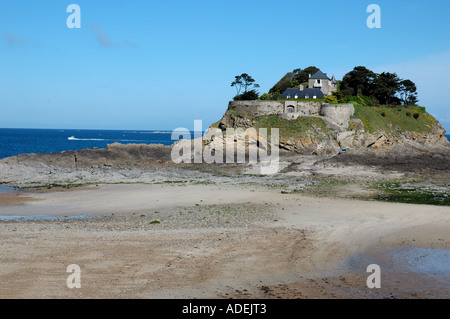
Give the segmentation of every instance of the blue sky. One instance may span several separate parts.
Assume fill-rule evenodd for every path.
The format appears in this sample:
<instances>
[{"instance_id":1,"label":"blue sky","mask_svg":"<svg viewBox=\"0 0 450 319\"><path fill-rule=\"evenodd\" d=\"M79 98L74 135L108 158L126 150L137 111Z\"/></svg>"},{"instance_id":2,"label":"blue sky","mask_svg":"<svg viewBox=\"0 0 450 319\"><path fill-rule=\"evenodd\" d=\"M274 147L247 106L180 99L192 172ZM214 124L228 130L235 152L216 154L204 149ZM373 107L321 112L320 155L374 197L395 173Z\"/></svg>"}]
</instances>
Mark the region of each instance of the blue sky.
<instances>
[{"instance_id":1,"label":"blue sky","mask_svg":"<svg viewBox=\"0 0 450 319\"><path fill-rule=\"evenodd\" d=\"M328 74L340 79L355 66L362 65L377 72L396 72L402 78L409 78L417 84L419 92L419 104L425 106L450 132L450 18L450 1L444 0L374 0L270 1L258 0L160 1L42 0L0 0L0 127L36 128L127 129L173 129L179 127L193 128L194 120L202 120L204 128L221 118L236 90L229 85L237 74L248 73L260 84L260 93L267 92L286 72L315 65ZM81 29L68 29L66 7L73 2L81 7ZM366 7L373 2L381 7L381 29L368 29Z\"/></svg>"}]
</instances>

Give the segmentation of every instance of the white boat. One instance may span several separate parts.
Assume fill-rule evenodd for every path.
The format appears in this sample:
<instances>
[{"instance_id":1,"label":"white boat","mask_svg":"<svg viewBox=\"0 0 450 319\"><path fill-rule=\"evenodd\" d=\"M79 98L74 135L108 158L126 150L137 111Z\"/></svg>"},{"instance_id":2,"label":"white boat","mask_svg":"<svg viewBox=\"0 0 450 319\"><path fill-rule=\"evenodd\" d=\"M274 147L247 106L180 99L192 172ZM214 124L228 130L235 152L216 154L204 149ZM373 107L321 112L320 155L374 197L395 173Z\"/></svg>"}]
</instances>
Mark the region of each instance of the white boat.
<instances>
[{"instance_id":1,"label":"white boat","mask_svg":"<svg viewBox=\"0 0 450 319\"><path fill-rule=\"evenodd\" d=\"M68 140L78 140L73 136L69 137L68 136Z\"/></svg>"}]
</instances>

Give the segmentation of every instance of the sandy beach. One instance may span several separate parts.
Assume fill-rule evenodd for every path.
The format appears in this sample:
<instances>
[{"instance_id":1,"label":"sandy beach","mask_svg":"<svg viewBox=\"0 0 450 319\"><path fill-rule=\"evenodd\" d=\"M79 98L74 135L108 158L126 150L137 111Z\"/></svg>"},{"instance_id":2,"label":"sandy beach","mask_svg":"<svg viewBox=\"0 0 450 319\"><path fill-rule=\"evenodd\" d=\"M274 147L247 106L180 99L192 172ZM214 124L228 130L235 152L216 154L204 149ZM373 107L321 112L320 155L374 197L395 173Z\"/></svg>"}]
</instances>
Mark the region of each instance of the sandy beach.
<instances>
[{"instance_id":1,"label":"sandy beach","mask_svg":"<svg viewBox=\"0 0 450 319\"><path fill-rule=\"evenodd\" d=\"M1 247L0 298L449 298L450 207L444 207L325 197L316 197L295 193L281 193L279 189L256 184L159 183L147 184L101 184L69 189L20 190L0 194L0 243ZM69 289L66 284L67 265L78 264L81 270L81 289ZM368 264L379 264L381 271L381 288L368 289L366 282Z\"/></svg>"}]
</instances>

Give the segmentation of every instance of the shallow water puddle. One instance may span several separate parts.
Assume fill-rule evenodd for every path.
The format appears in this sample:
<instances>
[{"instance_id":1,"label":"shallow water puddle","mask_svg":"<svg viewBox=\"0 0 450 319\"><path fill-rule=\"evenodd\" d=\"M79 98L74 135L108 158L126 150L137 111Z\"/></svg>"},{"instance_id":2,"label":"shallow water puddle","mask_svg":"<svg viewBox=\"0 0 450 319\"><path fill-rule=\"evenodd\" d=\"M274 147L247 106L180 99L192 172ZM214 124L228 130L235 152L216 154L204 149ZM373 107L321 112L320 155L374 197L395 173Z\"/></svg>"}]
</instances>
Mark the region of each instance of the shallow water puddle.
<instances>
[{"instance_id":1,"label":"shallow water puddle","mask_svg":"<svg viewBox=\"0 0 450 319\"><path fill-rule=\"evenodd\" d=\"M409 248L394 250L392 253L392 257L395 264L402 264L404 267L413 272L425 274L441 280L445 278L450 281L450 250L430 248L410 247Z\"/></svg>"},{"instance_id":2,"label":"shallow water puddle","mask_svg":"<svg viewBox=\"0 0 450 319\"><path fill-rule=\"evenodd\" d=\"M16 190L16 188L10 186L0 185L0 193L4 192L8 192L11 191Z\"/></svg>"},{"instance_id":3,"label":"shallow water puddle","mask_svg":"<svg viewBox=\"0 0 450 319\"><path fill-rule=\"evenodd\" d=\"M395 282L410 286L410 288L418 287L419 284L424 287L439 287L450 291L450 250L446 249L411 247L403 247L401 248L392 248L384 250L366 251L365 253L351 256L343 266L343 270L353 271L360 274L363 278L368 276L366 269L368 265L375 264L379 266L381 270L381 276L383 279L388 278Z\"/></svg>"}]
</instances>

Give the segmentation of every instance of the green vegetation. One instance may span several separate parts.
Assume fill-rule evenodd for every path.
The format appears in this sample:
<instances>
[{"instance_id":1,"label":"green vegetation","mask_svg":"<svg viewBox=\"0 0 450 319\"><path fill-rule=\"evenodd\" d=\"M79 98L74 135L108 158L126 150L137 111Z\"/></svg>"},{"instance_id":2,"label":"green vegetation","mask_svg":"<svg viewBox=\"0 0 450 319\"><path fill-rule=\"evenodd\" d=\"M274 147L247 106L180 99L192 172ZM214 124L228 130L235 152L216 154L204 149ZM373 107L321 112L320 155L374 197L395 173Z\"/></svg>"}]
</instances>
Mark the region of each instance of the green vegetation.
<instances>
[{"instance_id":1,"label":"green vegetation","mask_svg":"<svg viewBox=\"0 0 450 319\"><path fill-rule=\"evenodd\" d=\"M336 96L330 95L332 96L325 96L324 101L325 103L332 104L337 104L338 102L338 100Z\"/></svg>"},{"instance_id":2,"label":"green vegetation","mask_svg":"<svg viewBox=\"0 0 450 319\"><path fill-rule=\"evenodd\" d=\"M387 134L395 134L402 132L429 133L433 131L433 126L436 121L434 117L427 113L424 107L418 106L398 106L394 107L384 106L367 106L354 101L351 101L355 108L355 112L352 118L361 120L364 126L364 130L369 133L384 132ZM322 119L318 118L299 117L294 120L287 120L275 114L257 116L245 111L238 111L234 109L229 109L226 114L248 119L255 123L251 126L256 129L263 128L279 128L280 137L286 138L293 137L319 136L319 131L324 138L329 131L328 125ZM358 129L350 124L350 129ZM217 128L219 122L212 125ZM268 133L270 136L270 129Z\"/></svg>"},{"instance_id":3,"label":"green vegetation","mask_svg":"<svg viewBox=\"0 0 450 319\"><path fill-rule=\"evenodd\" d=\"M328 132L328 128L326 123L322 119L318 118L299 117L294 120L287 120L275 114L254 116L249 111L239 111L232 109L227 109L226 114L235 116L236 117L242 117L250 120L255 124L251 126L255 129L264 128L279 128L280 137L286 137L317 136L318 131ZM218 127L218 121L211 126L214 127ZM268 130L268 137L272 131Z\"/></svg>"},{"instance_id":4,"label":"green vegetation","mask_svg":"<svg viewBox=\"0 0 450 319\"><path fill-rule=\"evenodd\" d=\"M67 189L83 187L88 186L96 185L98 183L69 183L65 184L51 183L52 184L44 185L40 185L24 187L21 187L21 189L42 189L46 188L49 189L58 188Z\"/></svg>"},{"instance_id":5,"label":"green vegetation","mask_svg":"<svg viewBox=\"0 0 450 319\"><path fill-rule=\"evenodd\" d=\"M237 76L235 76L235 80L231 83L231 86L236 88L237 92L236 97L235 95L234 100L257 100L259 96L258 92L254 89L249 89L252 88L258 88L260 84L256 84L254 79L246 73L242 73L241 75ZM243 90L243 93L241 93L241 90Z\"/></svg>"},{"instance_id":6,"label":"green vegetation","mask_svg":"<svg viewBox=\"0 0 450 319\"><path fill-rule=\"evenodd\" d=\"M215 182L211 181L192 181L191 184L198 185L212 185L216 184Z\"/></svg>"},{"instance_id":7,"label":"green vegetation","mask_svg":"<svg viewBox=\"0 0 450 319\"><path fill-rule=\"evenodd\" d=\"M340 85L340 89L345 96L357 96L362 95L368 97L372 100L371 105L376 105L380 104L385 105L414 105L418 102L416 85L410 79L400 79L396 73L383 72L378 74L362 66L358 66L345 75Z\"/></svg>"},{"instance_id":8,"label":"green vegetation","mask_svg":"<svg viewBox=\"0 0 450 319\"><path fill-rule=\"evenodd\" d=\"M299 117L294 120L287 120L280 117L276 115L264 115L266 116L251 117L251 119L255 121L255 125L253 126L255 129L264 128L279 128L279 132L280 136L285 138L289 137L308 136L312 136L317 135L317 130L322 130L327 131L327 124L321 119L317 118L313 118ZM270 132L268 130L268 135Z\"/></svg>"},{"instance_id":9,"label":"green vegetation","mask_svg":"<svg viewBox=\"0 0 450 319\"><path fill-rule=\"evenodd\" d=\"M287 89L290 88L296 87L298 88L300 84L304 84L308 82L309 76L316 73L320 69L314 66L309 66L303 70L299 68L287 73L270 89L268 94L273 98L271 99L277 99L277 97Z\"/></svg>"},{"instance_id":10,"label":"green vegetation","mask_svg":"<svg viewBox=\"0 0 450 319\"><path fill-rule=\"evenodd\" d=\"M323 179L317 178L313 179L311 183L307 187L303 189L298 191L298 192L310 195L321 197L328 197L331 195L336 197L340 197L343 192L345 198L347 196L346 191L349 184L348 181L330 177L331 178Z\"/></svg>"},{"instance_id":11,"label":"green vegetation","mask_svg":"<svg viewBox=\"0 0 450 319\"><path fill-rule=\"evenodd\" d=\"M293 189L295 190L287 191L284 190L279 193L283 194L300 194L304 192L303 189Z\"/></svg>"},{"instance_id":12,"label":"green vegetation","mask_svg":"<svg viewBox=\"0 0 450 319\"><path fill-rule=\"evenodd\" d=\"M417 88L414 82L408 79L401 79L396 73L384 72L379 74L372 71L363 66L356 66L353 70L345 74L342 81L337 81L337 89L332 96L325 97L325 102L330 104L352 102L356 102L360 104L368 106L379 105L416 105L418 101L417 94ZM300 84L307 89L309 76L320 70L314 66L309 66L303 70L299 68L285 74L268 92L261 95L260 100L278 100L279 95L289 88L299 88ZM243 86L243 75L248 76L247 73L236 77L236 81L232 83L232 86ZM250 99L257 99L254 92L249 95ZM238 89L238 94L235 99L245 100L245 97L240 97Z\"/></svg>"},{"instance_id":13,"label":"green vegetation","mask_svg":"<svg viewBox=\"0 0 450 319\"><path fill-rule=\"evenodd\" d=\"M437 188L425 187L418 185L414 185L413 182L400 184L402 183L395 182L391 183L383 183L378 185L377 188L383 192L374 197L376 200L405 203L418 204L425 204L443 206L450 206L450 193L448 188Z\"/></svg>"},{"instance_id":14,"label":"green vegetation","mask_svg":"<svg viewBox=\"0 0 450 319\"><path fill-rule=\"evenodd\" d=\"M425 112L425 108L417 106L406 108L398 106L394 108L390 107L369 107L352 102L355 108L355 113L353 117L359 119L363 122L365 130L370 133L383 131L387 133L392 133L408 131L420 133L428 133L432 131L433 125L436 121L431 115Z\"/></svg>"},{"instance_id":15,"label":"green vegetation","mask_svg":"<svg viewBox=\"0 0 450 319\"><path fill-rule=\"evenodd\" d=\"M253 89L245 92L234 97L234 100L257 100L259 96L258 92L257 91Z\"/></svg>"}]
</instances>

